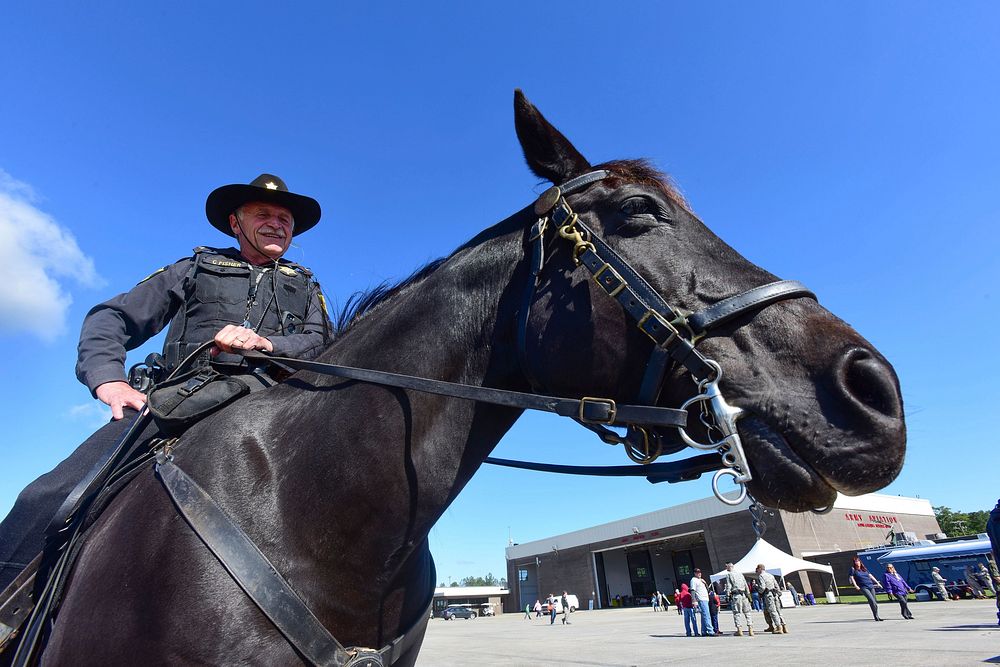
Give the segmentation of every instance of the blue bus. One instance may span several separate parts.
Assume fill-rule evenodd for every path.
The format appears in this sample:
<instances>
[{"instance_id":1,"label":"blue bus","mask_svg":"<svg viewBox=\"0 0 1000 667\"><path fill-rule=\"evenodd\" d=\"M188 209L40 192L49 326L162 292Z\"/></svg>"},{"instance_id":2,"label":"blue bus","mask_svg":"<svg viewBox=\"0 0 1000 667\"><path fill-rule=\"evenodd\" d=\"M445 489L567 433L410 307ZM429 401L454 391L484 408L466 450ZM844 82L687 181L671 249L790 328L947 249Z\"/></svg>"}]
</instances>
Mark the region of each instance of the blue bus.
<instances>
[{"instance_id":1,"label":"blue bus","mask_svg":"<svg viewBox=\"0 0 1000 667\"><path fill-rule=\"evenodd\" d=\"M876 558L882 573L889 562L893 564L898 574L922 597L921 592L933 598L938 591L931 576L931 569L938 566L941 576L950 584L969 580L969 572L978 573L978 565L981 563L989 567L987 560L992 560L993 556L989 539L981 538L970 540L965 540L927 546L912 546L891 549Z\"/></svg>"}]
</instances>

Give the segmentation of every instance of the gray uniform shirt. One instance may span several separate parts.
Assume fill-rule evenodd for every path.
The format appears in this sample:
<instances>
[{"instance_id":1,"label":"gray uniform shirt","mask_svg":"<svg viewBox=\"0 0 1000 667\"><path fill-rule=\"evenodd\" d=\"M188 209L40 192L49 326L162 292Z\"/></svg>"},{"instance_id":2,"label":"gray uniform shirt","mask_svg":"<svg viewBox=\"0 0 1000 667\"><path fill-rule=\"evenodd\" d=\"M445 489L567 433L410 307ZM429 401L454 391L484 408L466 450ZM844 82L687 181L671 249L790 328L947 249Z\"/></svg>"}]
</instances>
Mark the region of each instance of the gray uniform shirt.
<instances>
[{"instance_id":1,"label":"gray uniform shirt","mask_svg":"<svg viewBox=\"0 0 1000 667\"><path fill-rule=\"evenodd\" d=\"M195 260L191 257L183 259L156 272L130 290L93 307L84 320L78 350L76 376L94 393L99 385L113 381L125 381L125 366L126 352L136 348L161 331L177 314L188 298L190 290L186 282ZM303 325L296 333L284 335L268 334L275 355L309 359L315 358L326 347L327 315L318 284L314 283ZM237 249L225 249L219 252L238 257Z\"/></svg>"}]
</instances>

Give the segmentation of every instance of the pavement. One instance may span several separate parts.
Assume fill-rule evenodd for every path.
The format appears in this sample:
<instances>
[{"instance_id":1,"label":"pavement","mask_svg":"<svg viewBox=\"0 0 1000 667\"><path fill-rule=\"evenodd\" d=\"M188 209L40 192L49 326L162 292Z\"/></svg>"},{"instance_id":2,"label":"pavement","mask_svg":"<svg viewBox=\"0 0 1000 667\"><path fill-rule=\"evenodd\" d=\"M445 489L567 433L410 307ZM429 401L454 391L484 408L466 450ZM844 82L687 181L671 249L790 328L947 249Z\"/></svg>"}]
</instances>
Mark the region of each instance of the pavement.
<instances>
[{"instance_id":1,"label":"pavement","mask_svg":"<svg viewBox=\"0 0 1000 667\"><path fill-rule=\"evenodd\" d=\"M758 665L894 665L923 666L1000 664L1000 632L995 601L909 602L915 621L901 619L898 604L880 601L881 623L873 621L867 604L820 605L783 610L789 634L777 635L761 632L766 626L760 611L753 614L755 637L736 637L732 613L724 610L720 615L720 629L726 634L716 637L685 637L682 618L673 607L662 613L643 608L579 611L570 615L571 625L561 625L561 615L551 627L548 617L525 619L522 612L469 620L431 619L416 666L423 667L473 666L570 665L639 667L668 664L734 664L743 667Z\"/></svg>"}]
</instances>

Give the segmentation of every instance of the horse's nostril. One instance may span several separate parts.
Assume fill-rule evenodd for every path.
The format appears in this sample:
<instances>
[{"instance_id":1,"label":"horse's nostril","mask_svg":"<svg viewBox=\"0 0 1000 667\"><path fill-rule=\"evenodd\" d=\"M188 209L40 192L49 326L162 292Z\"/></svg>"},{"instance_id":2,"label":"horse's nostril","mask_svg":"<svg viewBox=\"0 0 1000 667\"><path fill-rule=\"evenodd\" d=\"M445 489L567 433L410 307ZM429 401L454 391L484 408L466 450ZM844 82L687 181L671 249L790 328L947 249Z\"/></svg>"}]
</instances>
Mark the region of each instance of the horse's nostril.
<instances>
[{"instance_id":1,"label":"horse's nostril","mask_svg":"<svg viewBox=\"0 0 1000 667\"><path fill-rule=\"evenodd\" d=\"M870 409L888 417L897 419L902 417L902 406L894 372L888 364L875 356L869 351L864 349L854 349L847 353L840 363L840 376L845 392L852 398Z\"/></svg>"}]
</instances>

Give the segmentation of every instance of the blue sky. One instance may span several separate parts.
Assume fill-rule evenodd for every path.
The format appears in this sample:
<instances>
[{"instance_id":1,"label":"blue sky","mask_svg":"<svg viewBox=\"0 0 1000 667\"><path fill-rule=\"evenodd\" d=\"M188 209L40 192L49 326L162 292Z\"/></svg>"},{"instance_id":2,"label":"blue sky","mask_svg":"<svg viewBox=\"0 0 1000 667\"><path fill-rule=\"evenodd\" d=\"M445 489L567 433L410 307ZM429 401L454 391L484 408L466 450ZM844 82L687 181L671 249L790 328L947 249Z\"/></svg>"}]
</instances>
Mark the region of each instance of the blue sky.
<instances>
[{"instance_id":1,"label":"blue sky","mask_svg":"<svg viewBox=\"0 0 1000 667\"><path fill-rule=\"evenodd\" d=\"M322 202L325 217L288 255L314 269L334 303L384 279L398 279L531 201L541 187L524 165L513 129L511 97L519 86L592 162L645 155L672 174L702 219L740 252L779 276L803 281L886 355L901 377L910 435L905 469L884 492L918 496L962 510L990 509L1000 491L989 470L996 457L997 295L997 185L1000 181L1000 43L996 37L1000 8L990 3L738 3L312 3L181 3L16 3L6 8L0 30L5 56L0 76L0 408L6 428L0 446L0 514L7 511L21 487L60 460L101 421L102 413L73 375L77 331L88 308L200 246L227 243L204 219L204 199L212 188L270 171ZM506 540L523 542L710 495L708 479L668 487L635 480L591 480L487 468L478 474L430 534L441 581L503 571ZM571 424L528 414L496 449L496 456L584 464L623 463L624 455ZM159 346L156 341L133 354L133 362Z\"/></svg>"}]
</instances>

